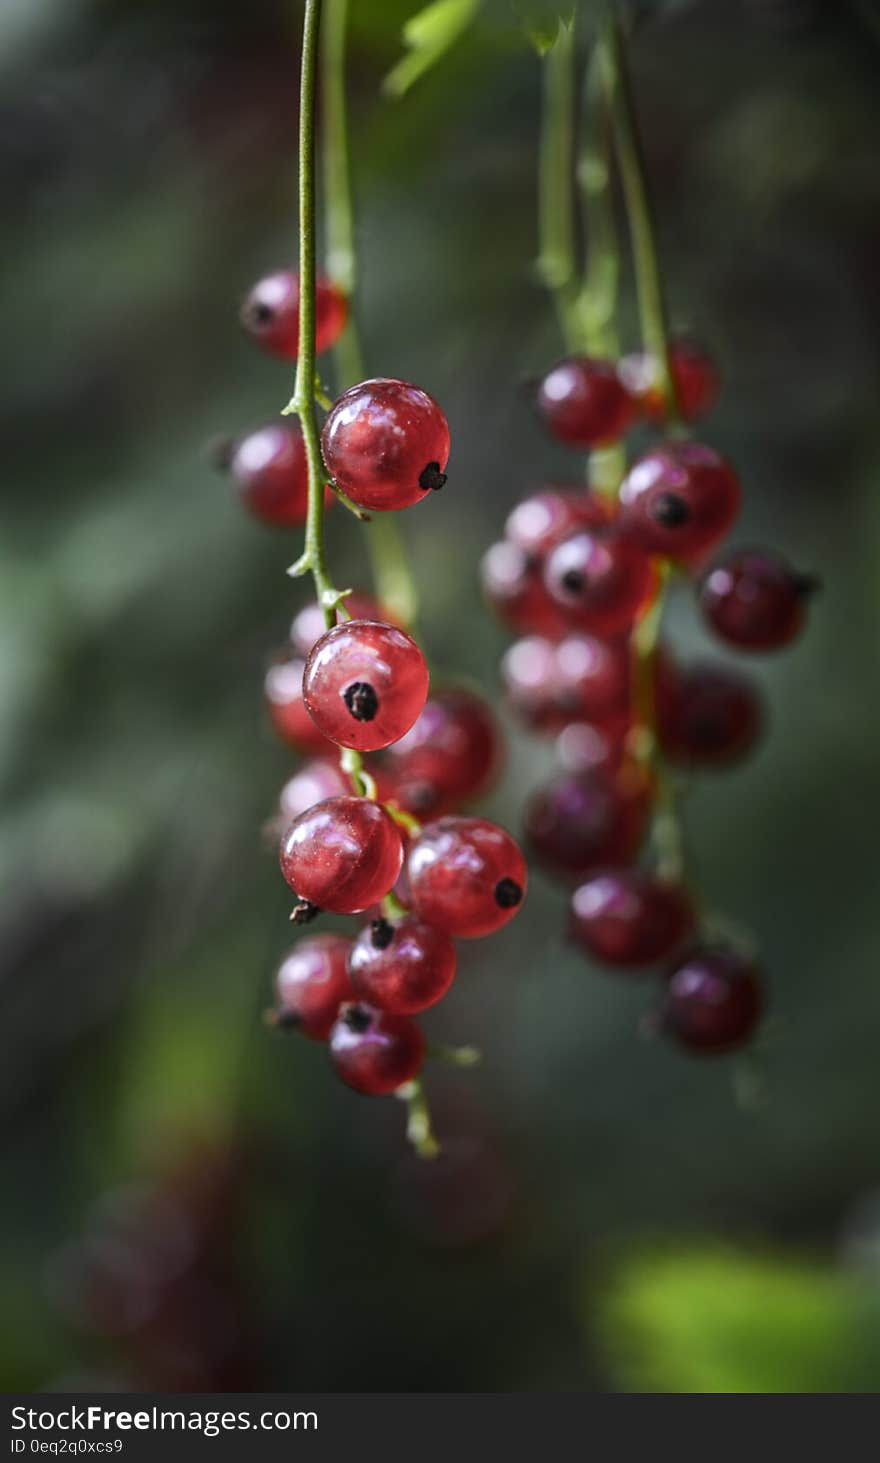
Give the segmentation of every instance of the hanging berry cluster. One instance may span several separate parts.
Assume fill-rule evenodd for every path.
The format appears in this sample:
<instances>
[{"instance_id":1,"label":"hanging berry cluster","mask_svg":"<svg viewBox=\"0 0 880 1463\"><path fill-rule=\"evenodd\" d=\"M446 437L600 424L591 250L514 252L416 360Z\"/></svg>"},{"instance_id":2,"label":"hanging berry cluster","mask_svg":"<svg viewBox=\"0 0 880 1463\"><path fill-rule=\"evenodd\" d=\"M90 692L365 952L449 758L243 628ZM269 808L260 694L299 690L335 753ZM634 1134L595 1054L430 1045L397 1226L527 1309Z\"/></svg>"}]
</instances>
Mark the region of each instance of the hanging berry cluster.
<instances>
[{"instance_id":1,"label":"hanging berry cluster","mask_svg":"<svg viewBox=\"0 0 880 1463\"><path fill-rule=\"evenodd\" d=\"M293 921L304 926L323 913L356 917L360 927L351 935L323 933L301 937L277 970L272 1023L328 1044L333 1069L348 1086L365 1095L401 1095L410 1105L409 1137L423 1157L437 1152L419 1076L430 1053L465 1065L477 1057L471 1048L430 1048L415 1017L445 997L456 975L456 940L488 936L514 918L526 893L526 865L517 844L501 827L460 810L491 783L502 756L498 729L487 705L467 689L440 690L429 698L429 671L422 651L390 604L365 591L339 591L329 575L324 542L324 508L337 497L360 519L381 515L366 531L388 537L388 515L426 501L445 484L451 437L444 412L427 392L401 379L362 379L330 403L316 376L316 355L342 343L353 328L346 294L315 274L314 111L318 0L308 0L305 10L300 126L300 272L278 271L257 282L242 306L241 323L260 348L297 364L294 395L284 417L225 446L221 454L248 510L275 526L305 525L305 551L289 573L312 576L316 597L295 615L288 650L269 670L264 689L270 723L284 743L310 757L281 792L280 867L295 898ZM327 411L319 437L316 403Z\"/></svg>"},{"instance_id":2,"label":"hanging berry cluster","mask_svg":"<svg viewBox=\"0 0 880 1463\"><path fill-rule=\"evenodd\" d=\"M691 436L691 426L713 407L720 386L713 362L696 342L667 340L665 312L620 28L612 18L596 45L587 85L593 148L604 142L608 153L580 171L592 180L586 218L588 261L582 288L574 277L574 242L566 230L566 190L545 181L543 262L572 351L534 385L535 408L546 430L561 443L588 454L588 488L545 488L518 504L507 518L503 539L486 553L481 572L486 598L518 638L503 657L502 674L509 706L530 729L556 737L562 771L531 797L524 818L529 849L551 874L573 887L569 909L570 936L590 957L619 970L666 967L660 1008L652 1023L694 1052L722 1052L743 1046L755 1030L763 1004L762 978L750 952L715 940L686 874L675 799L679 772L732 763L748 754L760 732L760 702L750 681L719 662L680 666L658 633L670 579L693 583L702 616L713 635L741 651L768 651L790 643L801 628L810 581L769 550L720 550L740 511L740 486L733 468L718 451ZM614 347L615 271L588 257L591 244L614 258L610 158L617 153L633 239L645 349L616 359L599 354ZM572 94L573 25L563 26L548 68L543 166L560 173L571 163L558 100ZM662 434L627 464L622 443L636 426Z\"/></svg>"}]
</instances>

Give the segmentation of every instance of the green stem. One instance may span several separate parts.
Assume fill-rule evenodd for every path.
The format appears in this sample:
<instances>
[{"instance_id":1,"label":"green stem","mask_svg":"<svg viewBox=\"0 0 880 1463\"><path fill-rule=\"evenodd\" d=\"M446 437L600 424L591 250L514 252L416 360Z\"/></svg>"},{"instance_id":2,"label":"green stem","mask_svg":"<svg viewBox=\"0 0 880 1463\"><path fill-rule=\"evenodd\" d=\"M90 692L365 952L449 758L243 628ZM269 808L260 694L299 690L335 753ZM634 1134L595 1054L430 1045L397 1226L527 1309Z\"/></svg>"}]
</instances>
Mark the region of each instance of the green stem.
<instances>
[{"instance_id":1,"label":"green stem","mask_svg":"<svg viewBox=\"0 0 880 1463\"><path fill-rule=\"evenodd\" d=\"M408 1111L406 1136L418 1156L427 1159L432 1159L438 1156L441 1150L432 1128L430 1112L424 1088L419 1078L397 1089L395 1095L407 1103Z\"/></svg>"},{"instance_id":2,"label":"green stem","mask_svg":"<svg viewBox=\"0 0 880 1463\"><path fill-rule=\"evenodd\" d=\"M655 364L668 420L679 422L680 412L674 378L670 370L668 317L657 248L655 227L648 191L643 149L639 131L624 35L620 20L610 13L597 42L620 168L632 243L643 345Z\"/></svg>"},{"instance_id":3,"label":"green stem","mask_svg":"<svg viewBox=\"0 0 880 1463\"><path fill-rule=\"evenodd\" d=\"M339 389L343 389L363 379L365 372L356 311L357 259L345 74L349 0L325 0L321 55L323 143L322 155L325 196L326 264L328 274L341 286L349 301L349 320L335 348ZM414 630L418 611L417 593L395 513L376 514L367 532L367 545L377 597L393 617L410 630Z\"/></svg>"},{"instance_id":4,"label":"green stem","mask_svg":"<svg viewBox=\"0 0 880 1463\"><path fill-rule=\"evenodd\" d=\"M539 154L538 199L539 249L537 263L538 273L553 299L567 348L576 351L581 345L581 328L577 307L577 278L573 182L575 141L574 130L574 112L575 22L561 22L557 40L544 59L544 76Z\"/></svg>"},{"instance_id":5,"label":"green stem","mask_svg":"<svg viewBox=\"0 0 880 1463\"><path fill-rule=\"evenodd\" d=\"M315 285L316 263L315 226L315 104L318 39L322 0L306 0L302 42L299 130L299 268L300 296L298 354L293 396L284 412L297 414L301 424L308 471L308 502L304 552L297 566L299 572L311 571L317 597L329 629L335 624L339 594L332 582L327 564L324 535L324 495L325 471L321 453L315 405L316 358L315 337Z\"/></svg>"}]
</instances>

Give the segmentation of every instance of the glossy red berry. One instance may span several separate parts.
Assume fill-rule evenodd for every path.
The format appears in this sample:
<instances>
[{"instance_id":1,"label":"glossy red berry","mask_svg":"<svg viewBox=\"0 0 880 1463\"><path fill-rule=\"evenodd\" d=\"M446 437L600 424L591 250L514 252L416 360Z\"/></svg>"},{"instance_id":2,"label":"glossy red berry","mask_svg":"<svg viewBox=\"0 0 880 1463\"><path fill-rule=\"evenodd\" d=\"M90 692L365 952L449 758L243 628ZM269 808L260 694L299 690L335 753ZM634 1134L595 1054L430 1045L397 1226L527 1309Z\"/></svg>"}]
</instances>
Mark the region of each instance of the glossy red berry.
<instances>
[{"instance_id":1,"label":"glossy red berry","mask_svg":"<svg viewBox=\"0 0 880 1463\"><path fill-rule=\"evenodd\" d=\"M816 586L815 581L793 571L781 557L766 549L733 552L708 572L700 588L700 605L706 621L723 640L742 649L769 650L784 646L797 636L803 624L806 603L810 593Z\"/></svg>"},{"instance_id":2,"label":"glossy red berry","mask_svg":"<svg viewBox=\"0 0 880 1463\"><path fill-rule=\"evenodd\" d=\"M353 941L336 934L322 934L301 939L285 958L278 971L275 982L277 1005L274 1015L276 1024L285 1028L295 1028L314 1040L326 1040L338 1015L340 1004L355 997L348 973L348 960Z\"/></svg>"},{"instance_id":3,"label":"glossy red berry","mask_svg":"<svg viewBox=\"0 0 880 1463\"><path fill-rule=\"evenodd\" d=\"M663 879L643 869L634 868L607 871L596 875L574 891L570 909L570 928L572 937L597 959L616 966L643 966L669 958L693 927L694 914L687 890L680 884Z\"/></svg>"},{"instance_id":4,"label":"glossy red berry","mask_svg":"<svg viewBox=\"0 0 880 1463\"><path fill-rule=\"evenodd\" d=\"M669 667L658 677L656 697L659 736L664 751L670 760L686 764L723 764L739 760L751 750L761 730L762 708L757 690L748 678L724 665L698 664L684 669Z\"/></svg>"},{"instance_id":5,"label":"glossy red berry","mask_svg":"<svg viewBox=\"0 0 880 1463\"><path fill-rule=\"evenodd\" d=\"M293 647L306 658L315 643L326 633L327 627L323 610L314 600L299 611L291 624L290 639ZM355 620L373 620L394 624L394 620L374 596L365 591L357 590L346 596L344 603L349 618ZM337 624L341 621L337 610Z\"/></svg>"},{"instance_id":6,"label":"glossy red berry","mask_svg":"<svg viewBox=\"0 0 880 1463\"><path fill-rule=\"evenodd\" d=\"M263 278L255 284L243 303L240 314L242 325L253 340L269 353L290 360L298 356L299 310L299 275L289 270L279 270ZM342 333L348 317L348 305L345 296L331 281L318 275L316 282L316 349L319 354L331 348Z\"/></svg>"},{"instance_id":7,"label":"glossy red berry","mask_svg":"<svg viewBox=\"0 0 880 1463\"><path fill-rule=\"evenodd\" d=\"M502 622L515 633L526 635L532 634L558 638L566 632L568 623L564 610L552 600L544 584L543 559L511 542L502 541L490 547L482 559L480 570L481 582L486 600Z\"/></svg>"},{"instance_id":8,"label":"glossy red berry","mask_svg":"<svg viewBox=\"0 0 880 1463\"><path fill-rule=\"evenodd\" d=\"M322 429L323 458L334 482L360 507L378 511L400 509L417 503L444 485L450 446L449 427L441 408L430 395L412 384L397 379L379 378L362 382L343 393L333 405Z\"/></svg>"},{"instance_id":9,"label":"glossy red berry","mask_svg":"<svg viewBox=\"0 0 880 1463\"><path fill-rule=\"evenodd\" d=\"M541 862L551 871L568 876L581 875L610 864L626 864L637 854L645 832L650 806L650 783L640 768L627 762L618 771L600 767L588 772L560 776L533 795L526 809L525 826L530 846Z\"/></svg>"},{"instance_id":10,"label":"glossy red berry","mask_svg":"<svg viewBox=\"0 0 880 1463\"><path fill-rule=\"evenodd\" d=\"M377 621L353 620L336 625L314 645L307 660L303 678L303 695L308 712L322 734L338 745L370 752L387 746L404 735L420 715L426 701L429 679L427 667L419 647L406 633L393 626Z\"/></svg>"},{"instance_id":11,"label":"glossy red berry","mask_svg":"<svg viewBox=\"0 0 880 1463\"><path fill-rule=\"evenodd\" d=\"M333 746L320 731L308 713L303 698L303 677L305 666L303 660L297 656L272 665L267 672L264 683L265 704L272 727L281 740L298 751L317 753L331 751Z\"/></svg>"},{"instance_id":12,"label":"glossy red berry","mask_svg":"<svg viewBox=\"0 0 880 1463\"><path fill-rule=\"evenodd\" d=\"M519 502L506 519L504 534L507 541L516 545L527 554L543 555L563 537L578 527L600 527L610 521L611 513L607 501L583 489L547 488Z\"/></svg>"},{"instance_id":13,"label":"glossy red berry","mask_svg":"<svg viewBox=\"0 0 880 1463\"><path fill-rule=\"evenodd\" d=\"M249 511L264 522L279 526L297 526L305 521L308 498L308 474L303 440L298 422L272 422L251 432L229 445L218 458L234 479L242 501Z\"/></svg>"},{"instance_id":14,"label":"glossy red berry","mask_svg":"<svg viewBox=\"0 0 880 1463\"><path fill-rule=\"evenodd\" d=\"M413 909L420 918L455 937L472 938L487 935L502 927L515 915L525 896L527 877L525 861L515 840L503 829L483 818L448 816L426 826L410 847L407 866Z\"/></svg>"},{"instance_id":15,"label":"glossy red berry","mask_svg":"<svg viewBox=\"0 0 880 1463\"><path fill-rule=\"evenodd\" d=\"M344 1005L330 1035L330 1054L334 1069L343 1082L363 1095L388 1095L418 1076L425 1058L425 1039L418 1026L409 1017L379 1010L362 1001Z\"/></svg>"},{"instance_id":16,"label":"glossy red berry","mask_svg":"<svg viewBox=\"0 0 880 1463\"><path fill-rule=\"evenodd\" d=\"M615 533L601 530L581 530L562 540L548 556L544 574L545 584L553 601L566 612L571 626L600 636L613 637L627 632L654 591L656 578L650 559L640 546Z\"/></svg>"},{"instance_id":17,"label":"glossy red berry","mask_svg":"<svg viewBox=\"0 0 880 1463\"><path fill-rule=\"evenodd\" d=\"M421 714L410 730L389 749L388 768L396 794L405 806L418 814L434 816L443 807L473 798L486 791L495 778L503 758L503 746L497 722L487 703L472 692L462 689L437 692L428 699Z\"/></svg>"},{"instance_id":18,"label":"glossy red berry","mask_svg":"<svg viewBox=\"0 0 880 1463\"><path fill-rule=\"evenodd\" d=\"M537 398L538 409L547 429L566 444L585 449L600 447L618 441L632 423L636 414L636 407L614 365L606 361L584 357L572 357L558 363L540 382Z\"/></svg>"},{"instance_id":19,"label":"glossy red berry","mask_svg":"<svg viewBox=\"0 0 880 1463\"><path fill-rule=\"evenodd\" d=\"M279 797L279 812L286 828L289 823L316 803L345 794L348 789L348 784L337 763L321 759L315 759L306 763L286 782Z\"/></svg>"},{"instance_id":20,"label":"glossy red berry","mask_svg":"<svg viewBox=\"0 0 880 1463\"><path fill-rule=\"evenodd\" d=\"M345 914L356 913L382 900L395 883L402 865L403 853L400 830L382 806L365 798L342 796L321 802L300 815L289 828L281 841L280 862L284 878L300 899L321 910Z\"/></svg>"},{"instance_id":21,"label":"glossy red berry","mask_svg":"<svg viewBox=\"0 0 880 1463\"><path fill-rule=\"evenodd\" d=\"M670 442L645 454L633 465L620 487L620 530L647 552L689 562L699 560L725 536L735 520L741 503L738 479L730 466L715 450L695 441Z\"/></svg>"},{"instance_id":22,"label":"glossy red berry","mask_svg":"<svg viewBox=\"0 0 880 1463\"><path fill-rule=\"evenodd\" d=\"M444 931L412 916L407 916L393 923L380 917L363 930L354 943L349 958L349 975L358 997L382 1010L411 1015L427 1009L437 1003L448 991L456 972L456 954L452 941Z\"/></svg>"},{"instance_id":23,"label":"glossy red berry","mask_svg":"<svg viewBox=\"0 0 880 1463\"><path fill-rule=\"evenodd\" d=\"M760 975L752 961L734 952L722 949L700 948L695 950L669 975L660 1012L661 1029L691 1051L703 1053L719 1053L741 1047L753 1033L761 1012L762 1000Z\"/></svg>"},{"instance_id":24,"label":"glossy red berry","mask_svg":"<svg viewBox=\"0 0 880 1463\"><path fill-rule=\"evenodd\" d=\"M700 419L712 410L720 393L720 381L714 362L702 346L688 338L671 342L669 350L671 371L676 388L678 406L683 419L690 422ZM666 414L663 395L659 385L659 374L655 359L646 353L640 352L623 357L619 369L621 380L644 414L656 420L663 420Z\"/></svg>"}]
</instances>

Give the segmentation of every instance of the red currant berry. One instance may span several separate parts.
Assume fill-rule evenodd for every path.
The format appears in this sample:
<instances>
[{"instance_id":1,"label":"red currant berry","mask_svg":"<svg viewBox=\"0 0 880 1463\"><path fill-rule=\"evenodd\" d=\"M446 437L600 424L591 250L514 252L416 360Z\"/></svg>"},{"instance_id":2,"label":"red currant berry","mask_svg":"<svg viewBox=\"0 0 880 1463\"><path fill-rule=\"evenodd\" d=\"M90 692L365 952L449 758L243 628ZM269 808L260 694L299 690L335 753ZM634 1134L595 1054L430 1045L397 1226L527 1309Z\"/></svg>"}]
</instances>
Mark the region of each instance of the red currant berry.
<instances>
[{"instance_id":1,"label":"red currant berry","mask_svg":"<svg viewBox=\"0 0 880 1463\"><path fill-rule=\"evenodd\" d=\"M322 430L323 459L334 482L360 507L379 511L405 508L423 500L432 490L443 487L450 446L448 422L437 402L423 390L402 380L381 378L364 381L343 393L333 405Z\"/></svg>"},{"instance_id":2,"label":"red currant berry","mask_svg":"<svg viewBox=\"0 0 880 1463\"><path fill-rule=\"evenodd\" d=\"M688 422L696 421L709 413L716 403L720 392L720 380L714 363L702 346L688 338L671 342L669 350L670 366L681 416ZM646 415L655 420L663 420L666 414L663 395L659 385L659 375L654 357L641 352L626 356L620 363L619 372L624 385Z\"/></svg>"},{"instance_id":3,"label":"red currant berry","mask_svg":"<svg viewBox=\"0 0 880 1463\"><path fill-rule=\"evenodd\" d=\"M404 857L399 829L383 807L365 798L343 796L323 801L298 816L281 841L280 860L283 877L300 898L321 910L344 914L356 913L382 900L396 882Z\"/></svg>"},{"instance_id":4,"label":"red currant berry","mask_svg":"<svg viewBox=\"0 0 880 1463\"><path fill-rule=\"evenodd\" d=\"M506 651L501 662L501 675L509 705L522 721L536 730L557 731L571 719L558 705L559 680L555 643L541 636L527 636L515 642Z\"/></svg>"},{"instance_id":5,"label":"red currant berry","mask_svg":"<svg viewBox=\"0 0 880 1463\"><path fill-rule=\"evenodd\" d=\"M483 557L480 569L481 582L486 600L502 622L514 633L542 635L557 638L565 633L568 625L565 613L550 597L544 585L542 558L525 550L513 543L502 541L492 546Z\"/></svg>"},{"instance_id":6,"label":"red currant berry","mask_svg":"<svg viewBox=\"0 0 880 1463\"><path fill-rule=\"evenodd\" d=\"M242 324L253 340L269 353L292 361L298 354L299 312L299 275L289 270L280 270L261 279L252 289L242 305L240 316ZM332 347L342 333L348 317L347 299L332 282L320 276L316 279L316 350L320 354Z\"/></svg>"},{"instance_id":7,"label":"red currant berry","mask_svg":"<svg viewBox=\"0 0 880 1463\"><path fill-rule=\"evenodd\" d=\"M669 957L692 929L694 917L690 900L685 887L636 868L610 871L596 875L577 889L572 896L570 927L573 938L597 959L616 966L644 966Z\"/></svg>"},{"instance_id":8,"label":"red currant berry","mask_svg":"<svg viewBox=\"0 0 880 1463\"><path fill-rule=\"evenodd\" d=\"M559 363L546 374L538 388L537 405L545 425L552 434L567 444L584 449L595 448L617 442L635 419L636 407L613 365L606 361L582 357L572 357Z\"/></svg>"},{"instance_id":9,"label":"red currant berry","mask_svg":"<svg viewBox=\"0 0 880 1463\"><path fill-rule=\"evenodd\" d=\"M556 659L559 682L559 705L570 714L568 719L594 723L613 722L628 718L630 706L631 668L630 647L626 639L608 640L585 634L574 634L561 641L556 650Z\"/></svg>"},{"instance_id":10,"label":"red currant berry","mask_svg":"<svg viewBox=\"0 0 880 1463\"><path fill-rule=\"evenodd\" d=\"M264 684L265 705L273 728L280 739L300 752L325 752L333 749L331 744L319 730L307 711L303 698L303 684L304 662L297 656L270 666Z\"/></svg>"},{"instance_id":11,"label":"red currant berry","mask_svg":"<svg viewBox=\"0 0 880 1463\"><path fill-rule=\"evenodd\" d=\"M442 804L468 800L486 791L498 772L504 754L499 729L487 703L467 690L440 691L429 698L420 716L406 735L390 748L390 770L397 793L408 807L421 798L421 812L435 814ZM429 794L429 801L425 803L425 788Z\"/></svg>"},{"instance_id":12,"label":"red currant berry","mask_svg":"<svg viewBox=\"0 0 880 1463\"><path fill-rule=\"evenodd\" d=\"M308 762L286 782L279 797L279 811L286 828L289 823L316 803L345 794L348 789L348 784L337 763L317 759Z\"/></svg>"},{"instance_id":13,"label":"red currant berry","mask_svg":"<svg viewBox=\"0 0 880 1463\"><path fill-rule=\"evenodd\" d=\"M280 526L297 526L305 521L308 497L308 473L301 431L297 422L273 422L217 449L217 462L230 472L238 488L243 505L261 521Z\"/></svg>"},{"instance_id":14,"label":"red currant berry","mask_svg":"<svg viewBox=\"0 0 880 1463\"><path fill-rule=\"evenodd\" d=\"M762 1004L760 976L753 962L731 951L701 948L695 950L669 976L660 1013L660 1023L664 1031L690 1050L703 1053L719 1053L741 1047L752 1034L759 1018Z\"/></svg>"},{"instance_id":15,"label":"red currant berry","mask_svg":"<svg viewBox=\"0 0 880 1463\"><path fill-rule=\"evenodd\" d=\"M751 750L761 730L762 712L759 696L750 680L729 668L711 664L700 664L683 670L670 668L658 677L656 698L659 736L666 755L673 761L685 764L722 764L739 760Z\"/></svg>"},{"instance_id":16,"label":"red currant berry","mask_svg":"<svg viewBox=\"0 0 880 1463\"><path fill-rule=\"evenodd\" d=\"M349 960L350 979L358 996L382 1010L407 1015L415 1014L434 1005L447 993L455 975L456 957L452 941L445 932L414 917L408 916L393 924L384 918L376 919L359 935L352 948Z\"/></svg>"},{"instance_id":17,"label":"red currant berry","mask_svg":"<svg viewBox=\"0 0 880 1463\"><path fill-rule=\"evenodd\" d=\"M545 568L545 584L553 601L566 611L571 625L599 636L613 637L628 631L656 588L656 575L649 558L640 546L614 533L592 530L581 530L561 541L549 555Z\"/></svg>"},{"instance_id":18,"label":"red currant berry","mask_svg":"<svg viewBox=\"0 0 880 1463\"><path fill-rule=\"evenodd\" d=\"M320 732L338 745L370 752L387 746L404 735L419 716L426 701L429 678L426 663L418 646L406 633L390 625L376 621L354 620L334 626L314 645L307 660L303 678L303 696L308 712Z\"/></svg>"},{"instance_id":19,"label":"red currant berry","mask_svg":"<svg viewBox=\"0 0 880 1463\"><path fill-rule=\"evenodd\" d=\"M705 619L721 638L742 649L768 650L782 647L795 638L803 624L806 600L817 584L814 580L794 572L782 558L767 550L734 552L713 568L706 576L700 590L700 605Z\"/></svg>"},{"instance_id":20,"label":"red currant berry","mask_svg":"<svg viewBox=\"0 0 880 1463\"><path fill-rule=\"evenodd\" d=\"M334 1069L343 1082L363 1095L387 1095L416 1078L422 1067L425 1055L425 1039L418 1026L408 1017L379 1010L362 1002L344 1005L330 1035L330 1053Z\"/></svg>"},{"instance_id":21,"label":"red currant berry","mask_svg":"<svg viewBox=\"0 0 880 1463\"><path fill-rule=\"evenodd\" d=\"M553 872L570 876L582 875L608 864L626 864L636 855L643 839L650 806L650 785L647 777L637 765L626 763L617 771L601 768L586 773L562 775L534 794L526 809L525 826L530 845L541 862Z\"/></svg>"},{"instance_id":22,"label":"red currant berry","mask_svg":"<svg viewBox=\"0 0 880 1463\"><path fill-rule=\"evenodd\" d=\"M736 518L740 503L740 485L730 465L711 448L693 441L672 442L652 450L638 460L625 477L620 490L620 522L622 532L648 552L690 562L700 559L727 533Z\"/></svg>"},{"instance_id":23,"label":"red currant berry","mask_svg":"<svg viewBox=\"0 0 880 1463\"><path fill-rule=\"evenodd\" d=\"M626 738L630 728L629 717L622 721L605 722L600 726L578 722L570 724L561 731L556 742L556 749L559 762L566 771L579 773L588 772L601 768L613 771L619 769L624 759Z\"/></svg>"},{"instance_id":24,"label":"red currant berry","mask_svg":"<svg viewBox=\"0 0 880 1463\"><path fill-rule=\"evenodd\" d=\"M348 973L348 959L353 943L348 939L334 933L303 938L286 957L279 968L276 978L277 1009L274 1014L276 1024L285 1028L295 1028L314 1040L326 1040L335 1021L341 1004L352 999L354 994Z\"/></svg>"},{"instance_id":25,"label":"red currant berry","mask_svg":"<svg viewBox=\"0 0 880 1463\"><path fill-rule=\"evenodd\" d=\"M326 632L327 628L323 610L317 602L311 602L302 608L293 620L290 631L290 639L293 647L306 658L313 646ZM395 624L394 618L388 614L376 599L366 591L355 591L345 598L344 602L349 618L356 620L375 620ZM337 610L337 624L340 615Z\"/></svg>"},{"instance_id":26,"label":"red currant berry","mask_svg":"<svg viewBox=\"0 0 880 1463\"><path fill-rule=\"evenodd\" d=\"M597 495L578 489L554 489L548 488L523 500L512 510L505 523L505 538L528 554L543 555L563 537L578 527L599 527L609 522L611 514L608 503Z\"/></svg>"},{"instance_id":27,"label":"red currant berry","mask_svg":"<svg viewBox=\"0 0 880 1463\"><path fill-rule=\"evenodd\" d=\"M527 880L526 863L514 839L503 829L483 818L448 816L426 826L410 847L407 865L413 908L420 918L447 931L452 937L473 938L490 934L512 919L523 901Z\"/></svg>"}]
</instances>

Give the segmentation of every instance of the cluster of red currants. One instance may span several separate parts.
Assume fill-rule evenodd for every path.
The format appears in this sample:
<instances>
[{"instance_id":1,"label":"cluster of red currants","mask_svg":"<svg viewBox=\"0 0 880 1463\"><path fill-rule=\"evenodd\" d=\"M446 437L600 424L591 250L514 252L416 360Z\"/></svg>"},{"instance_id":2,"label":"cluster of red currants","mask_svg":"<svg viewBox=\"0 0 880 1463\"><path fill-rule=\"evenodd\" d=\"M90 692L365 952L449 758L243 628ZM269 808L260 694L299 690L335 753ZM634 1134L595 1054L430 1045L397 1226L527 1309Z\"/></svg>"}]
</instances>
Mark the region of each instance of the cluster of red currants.
<instances>
[{"instance_id":1,"label":"cluster of red currants","mask_svg":"<svg viewBox=\"0 0 880 1463\"><path fill-rule=\"evenodd\" d=\"M507 519L504 536L485 556L481 573L487 598L504 623L520 637L505 654L502 671L509 706L530 728L556 736L562 773L533 795L526 811L526 837L537 860L558 877L576 882L570 908L571 936L592 956L614 967L633 969L665 962L669 967L658 1024L690 1050L718 1052L745 1044L756 1025L762 1001L760 976L751 959L699 937L693 900L681 871L636 864L672 768L716 766L740 759L754 745L761 723L760 699L750 681L719 662L679 667L655 636L664 587L671 571L696 580L699 605L708 627L727 644L747 651L784 646L798 634L811 582L770 551L734 551L705 567L739 513L740 487L732 467L718 452L680 431L631 462L613 496L582 488L548 488L518 504ZM568 445L591 452L616 446L632 425L666 417L658 373L644 354L613 363L577 355L558 364L537 384L537 409L548 431ZM677 341L669 351L669 367L680 416L689 423L710 410L719 389L714 365L696 344Z\"/></svg>"},{"instance_id":2,"label":"cluster of red currants","mask_svg":"<svg viewBox=\"0 0 880 1463\"><path fill-rule=\"evenodd\" d=\"M329 1043L332 1065L345 1083L366 1095L395 1093L417 1078L426 1055L426 1040L414 1018L445 996L457 972L454 939L487 936L513 918L525 895L526 867L520 850L507 832L484 818L464 815L459 808L488 788L500 764L501 739L489 706L467 689L449 689L428 697L429 672L420 647L372 596L358 591L341 597L329 630L320 604L308 603L293 620L290 648L265 678L270 721L283 742L311 758L286 784L280 800L282 874L297 896L293 919L307 924L320 912L361 917L357 937L331 933L301 938L277 971L274 1023ZM345 391L328 411L320 440L328 482L360 509L383 512L413 506L444 485L450 443L446 416L428 393L399 379L373 379ZM298 424L265 427L240 442L230 462L248 507L277 525L303 521L308 501L308 465ZM297 355L298 293L296 275L273 275L256 286L243 307L244 324L261 344L287 357ZM331 346L345 323L345 302L323 281L318 288L317 348Z\"/></svg>"}]
</instances>

